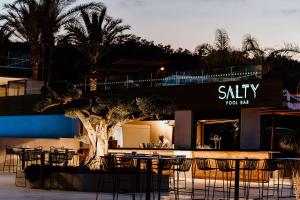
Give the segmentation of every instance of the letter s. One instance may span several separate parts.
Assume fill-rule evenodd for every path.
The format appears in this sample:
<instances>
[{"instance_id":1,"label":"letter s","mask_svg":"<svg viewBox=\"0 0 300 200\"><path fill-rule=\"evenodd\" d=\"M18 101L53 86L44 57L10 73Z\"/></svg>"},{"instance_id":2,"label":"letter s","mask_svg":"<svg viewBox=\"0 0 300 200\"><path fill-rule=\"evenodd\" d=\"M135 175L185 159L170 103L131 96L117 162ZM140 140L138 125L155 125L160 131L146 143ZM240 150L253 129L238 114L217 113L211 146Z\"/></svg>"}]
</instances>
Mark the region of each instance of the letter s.
<instances>
[{"instance_id":1,"label":"letter s","mask_svg":"<svg viewBox=\"0 0 300 200\"><path fill-rule=\"evenodd\" d=\"M225 86L219 86L218 90L220 94L219 97L219 99L225 99L226 97L226 92L225 92L221 90L225 88ZM223 95L222 96L222 94L223 94Z\"/></svg>"}]
</instances>

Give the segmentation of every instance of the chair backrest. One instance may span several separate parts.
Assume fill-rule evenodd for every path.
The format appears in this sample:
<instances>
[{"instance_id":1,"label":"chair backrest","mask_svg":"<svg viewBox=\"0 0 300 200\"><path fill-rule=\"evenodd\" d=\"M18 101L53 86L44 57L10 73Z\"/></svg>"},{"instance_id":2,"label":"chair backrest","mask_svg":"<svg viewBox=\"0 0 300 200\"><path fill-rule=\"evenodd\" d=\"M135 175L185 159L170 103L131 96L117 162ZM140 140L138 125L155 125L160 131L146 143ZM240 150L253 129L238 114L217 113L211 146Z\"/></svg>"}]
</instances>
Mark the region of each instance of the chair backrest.
<instances>
[{"instance_id":1,"label":"chair backrest","mask_svg":"<svg viewBox=\"0 0 300 200\"><path fill-rule=\"evenodd\" d=\"M211 169L211 166L209 160L205 158L196 158L195 160L197 168L200 170L204 170Z\"/></svg>"},{"instance_id":2,"label":"chair backrest","mask_svg":"<svg viewBox=\"0 0 300 200\"><path fill-rule=\"evenodd\" d=\"M218 168L220 171L229 171L234 169L234 164L233 160L222 159L218 159L216 160Z\"/></svg>"},{"instance_id":3,"label":"chair backrest","mask_svg":"<svg viewBox=\"0 0 300 200\"><path fill-rule=\"evenodd\" d=\"M115 156L111 155L107 155L109 156L102 156L100 157L101 161L101 163L103 166L105 170L113 170L115 169L117 165L117 161Z\"/></svg>"},{"instance_id":4,"label":"chair backrest","mask_svg":"<svg viewBox=\"0 0 300 200\"><path fill-rule=\"evenodd\" d=\"M5 145L5 148L6 154L13 154L13 148L11 146L7 145Z\"/></svg>"},{"instance_id":5,"label":"chair backrest","mask_svg":"<svg viewBox=\"0 0 300 200\"><path fill-rule=\"evenodd\" d=\"M280 162L279 160L270 159L266 159L265 161L264 159L263 170L266 171L273 171L281 169Z\"/></svg>"},{"instance_id":6,"label":"chair backrest","mask_svg":"<svg viewBox=\"0 0 300 200\"><path fill-rule=\"evenodd\" d=\"M161 164L162 170L171 170L173 166L174 160L175 159L161 159L160 161L162 165Z\"/></svg>"},{"instance_id":7,"label":"chair backrest","mask_svg":"<svg viewBox=\"0 0 300 200\"><path fill-rule=\"evenodd\" d=\"M5 145L5 148L6 154L12 154L19 155L19 154L22 150L21 149L17 147L13 147L8 145Z\"/></svg>"},{"instance_id":8,"label":"chair backrest","mask_svg":"<svg viewBox=\"0 0 300 200\"><path fill-rule=\"evenodd\" d=\"M74 151L68 151L67 156L67 160L69 160L69 161L73 159L73 158L76 154L76 152Z\"/></svg>"},{"instance_id":9,"label":"chair backrest","mask_svg":"<svg viewBox=\"0 0 300 200\"><path fill-rule=\"evenodd\" d=\"M31 151L27 150L29 151L20 152L19 155L21 161L35 161L40 159L40 151L35 151L29 150Z\"/></svg>"},{"instance_id":10,"label":"chair backrest","mask_svg":"<svg viewBox=\"0 0 300 200\"><path fill-rule=\"evenodd\" d=\"M189 158L184 158L183 160L182 158L182 163L179 165L177 170L180 171L189 171L192 165L193 161L193 159Z\"/></svg>"},{"instance_id":11,"label":"chair backrest","mask_svg":"<svg viewBox=\"0 0 300 200\"><path fill-rule=\"evenodd\" d=\"M67 159L65 158L67 158L65 153L61 152L50 152L49 157L49 162L53 164L60 164L65 163Z\"/></svg>"},{"instance_id":12,"label":"chair backrest","mask_svg":"<svg viewBox=\"0 0 300 200\"><path fill-rule=\"evenodd\" d=\"M255 170L257 168L259 160L255 159L246 159L248 160L244 160L243 163L242 169L247 170Z\"/></svg>"},{"instance_id":13,"label":"chair backrest","mask_svg":"<svg viewBox=\"0 0 300 200\"><path fill-rule=\"evenodd\" d=\"M117 158L117 166L121 168L136 168L135 161L134 163L134 159L126 157L121 157L123 156Z\"/></svg>"}]
</instances>

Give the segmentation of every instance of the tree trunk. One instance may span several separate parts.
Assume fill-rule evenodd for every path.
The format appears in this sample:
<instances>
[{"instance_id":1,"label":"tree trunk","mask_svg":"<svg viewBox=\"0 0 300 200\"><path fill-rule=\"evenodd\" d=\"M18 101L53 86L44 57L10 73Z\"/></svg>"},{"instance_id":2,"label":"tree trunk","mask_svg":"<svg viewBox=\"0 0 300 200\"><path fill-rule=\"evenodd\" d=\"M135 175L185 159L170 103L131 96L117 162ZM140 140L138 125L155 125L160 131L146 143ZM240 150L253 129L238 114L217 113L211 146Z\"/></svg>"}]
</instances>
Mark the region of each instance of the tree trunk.
<instances>
[{"instance_id":1,"label":"tree trunk","mask_svg":"<svg viewBox=\"0 0 300 200\"><path fill-rule=\"evenodd\" d=\"M100 122L98 126L97 127L97 136L96 155L98 156L102 156L107 154L108 152L108 141L107 124L104 122Z\"/></svg>"},{"instance_id":2,"label":"tree trunk","mask_svg":"<svg viewBox=\"0 0 300 200\"><path fill-rule=\"evenodd\" d=\"M30 62L32 73L32 80L38 80L39 64L40 64L39 59L39 54L37 50L37 49L32 48L34 49L31 49L30 52Z\"/></svg>"},{"instance_id":3,"label":"tree trunk","mask_svg":"<svg viewBox=\"0 0 300 200\"><path fill-rule=\"evenodd\" d=\"M106 155L108 152L108 140L103 140L99 138L97 141L97 145L95 147L96 157L98 157Z\"/></svg>"},{"instance_id":4,"label":"tree trunk","mask_svg":"<svg viewBox=\"0 0 300 200\"><path fill-rule=\"evenodd\" d=\"M91 146L90 147L90 152L86 162L89 166L93 167L99 163L100 157L106 155L108 152L108 141L107 124L104 122L100 122L96 129L93 127L88 117L84 116L85 115L81 112L79 111L75 111L76 115L83 125L87 132L87 135L90 141Z\"/></svg>"}]
</instances>

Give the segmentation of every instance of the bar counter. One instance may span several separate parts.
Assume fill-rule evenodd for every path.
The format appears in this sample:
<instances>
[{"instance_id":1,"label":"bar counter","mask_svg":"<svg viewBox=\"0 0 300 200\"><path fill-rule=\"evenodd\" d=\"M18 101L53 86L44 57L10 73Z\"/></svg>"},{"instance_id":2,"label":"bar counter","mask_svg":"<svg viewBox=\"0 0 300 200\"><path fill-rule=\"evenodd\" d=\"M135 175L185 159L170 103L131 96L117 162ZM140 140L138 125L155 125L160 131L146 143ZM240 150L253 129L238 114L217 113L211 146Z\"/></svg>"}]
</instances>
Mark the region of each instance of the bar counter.
<instances>
[{"instance_id":1,"label":"bar counter","mask_svg":"<svg viewBox=\"0 0 300 200\"><path fill-rule=\"evenodd\" d=\"M170 155L185 155L186 157L193 158L214 158L235 159L242 159L246 158L253 159L266 159L274 157L280 153L280 152L275 151L243 150L227 150L205 149L197 149L193 150L181 149L169 149L149 148L117 148L113 149L109 149L108 152L111 153L128 153L135 152L143 154L149 154Z\"/></svg>"}]
</instances>

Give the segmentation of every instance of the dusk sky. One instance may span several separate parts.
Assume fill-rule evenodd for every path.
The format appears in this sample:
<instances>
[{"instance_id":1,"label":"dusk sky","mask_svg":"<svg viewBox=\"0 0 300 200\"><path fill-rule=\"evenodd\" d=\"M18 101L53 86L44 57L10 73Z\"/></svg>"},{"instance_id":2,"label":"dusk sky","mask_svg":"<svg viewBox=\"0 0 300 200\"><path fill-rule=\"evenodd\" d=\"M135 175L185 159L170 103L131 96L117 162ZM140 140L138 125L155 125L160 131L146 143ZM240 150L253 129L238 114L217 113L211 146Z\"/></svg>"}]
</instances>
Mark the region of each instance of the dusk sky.
<instances>
[{"instance_id":1,"label":"dusk sky","mask_svg":"<svg viewBox=\"0 0 300 200\"><path fill-rule=\"evenodd\" d=\"M122 18L125 24L131 25L131 32L146 39L155 41L157 43L169 44L174 48L182 47L193 51L198 44L205 43L214 43L215 29L220 28L226 29L230 37L232 46L239 48L244 35L248 33L257 38L262 47L281 47L286 43L300 44L300 0L101 0L108 7L108 14L116 18ZM88 1L79 0L80 4ZM1 0L1 2L9 2L9 0Z\"/></svg>"}]
</instances>

